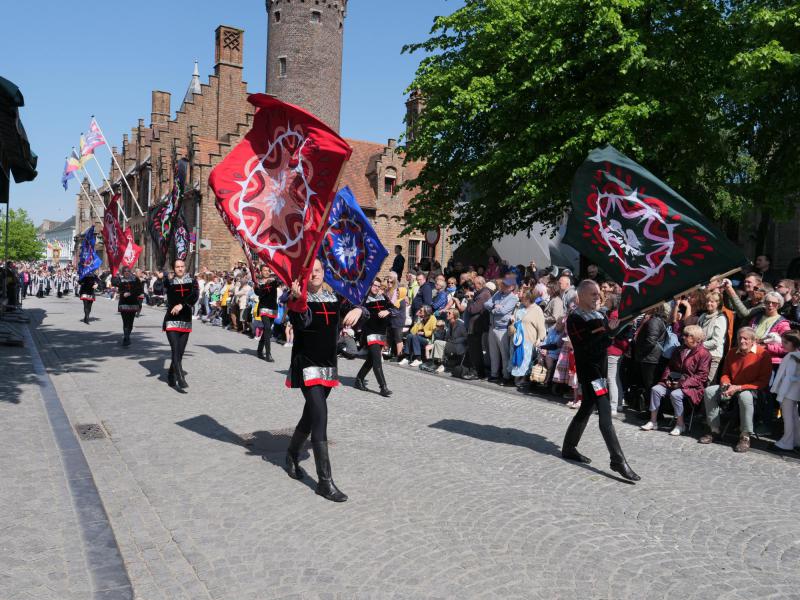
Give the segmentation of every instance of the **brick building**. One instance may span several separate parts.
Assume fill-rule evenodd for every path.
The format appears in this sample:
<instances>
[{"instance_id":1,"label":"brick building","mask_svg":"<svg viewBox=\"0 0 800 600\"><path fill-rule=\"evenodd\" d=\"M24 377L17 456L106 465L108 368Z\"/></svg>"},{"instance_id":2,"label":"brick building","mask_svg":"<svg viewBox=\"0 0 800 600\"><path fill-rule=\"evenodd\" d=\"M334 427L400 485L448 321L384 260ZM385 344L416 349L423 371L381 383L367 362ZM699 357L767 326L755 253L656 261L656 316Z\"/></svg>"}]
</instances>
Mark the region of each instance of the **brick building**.
<instances>
[{"instance_id":1,"label":"brick building","mask_svg":"<svg viewBox=\"0 0 800 600\"><path fill-rule=\"evenodd\" d=\"M171 94L153 90L149 126L142 120L122 137L121 147L112 148L124 173L111 164L109 179L122 196L124 211L129 217L136 243L145 248L139 260L140 268L155 269L145 216L140 215L126 186L120 184L125 176L143 210L167 197L171 189L173 161L184 157L188 162L188 184L183 206L187 222L196 242L191 245L190 268L228 269L243 257L241 249L221 221L214 204L214 195L207 182L211 171L252 127L254 109L247 101L247 84L242 80L244 30L220 25L215 32L215 65L207 83L201 83L196 64L186 95L172 118ZM313 111L338 129L341 82L342 42L346 2L268 0L268 92ZM423 233L400 237L412 192L400 189L401 184L418 173L421 163L404 165L403 155L391 138L386 144L348 139L354 154L345 167L339 186L350 186L391 255L383 266L388 269L395 244L402 245L409 264L433 255L444 264L451 256L450 244L443 240L435 250L425 242ZM80 195L77 199L78 232L90 225L88 203ZM410 116L421 109L417 97L412 97L406 105ZM107 203L112 194L106 185L100 189Z\"/></svg>"}]
</instances>

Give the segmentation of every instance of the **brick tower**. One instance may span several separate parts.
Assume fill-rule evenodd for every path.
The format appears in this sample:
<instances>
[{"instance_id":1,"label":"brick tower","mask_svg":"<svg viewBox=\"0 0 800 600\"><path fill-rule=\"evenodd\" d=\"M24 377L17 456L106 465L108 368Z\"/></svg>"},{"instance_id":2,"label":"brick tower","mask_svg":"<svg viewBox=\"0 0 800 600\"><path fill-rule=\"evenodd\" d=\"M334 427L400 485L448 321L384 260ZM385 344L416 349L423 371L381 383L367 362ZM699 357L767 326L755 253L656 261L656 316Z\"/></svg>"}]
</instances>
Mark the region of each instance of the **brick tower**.
<instances>
[{"instance_id":1,"label":"brick tower","mask_svg":"<svg viewBox=\"0 0 800 600\"><path fill-rule=\"evenodd\" d=\"M343 39L343 27L346 14L347 0L266 0L268 27L268 40L266 76L266 91L282 100L302 107L313 113L338 132L340 123L341 86Z\"/></svg>"}]
</instances>

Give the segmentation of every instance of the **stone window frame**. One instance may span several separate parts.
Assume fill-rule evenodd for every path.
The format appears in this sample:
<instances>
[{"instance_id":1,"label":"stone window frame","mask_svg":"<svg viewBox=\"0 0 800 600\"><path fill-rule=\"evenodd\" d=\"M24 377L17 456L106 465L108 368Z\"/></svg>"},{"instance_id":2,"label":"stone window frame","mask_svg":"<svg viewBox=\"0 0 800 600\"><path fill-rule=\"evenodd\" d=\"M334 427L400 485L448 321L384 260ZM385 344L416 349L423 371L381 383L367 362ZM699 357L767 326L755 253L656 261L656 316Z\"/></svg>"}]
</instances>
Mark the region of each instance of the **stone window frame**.
<instances>
[{"instance_id":1,"label":"stone window frame","mask_svg":"<svg viewBox=\"0 0 800 600\"><path fill-rule=\"evenodd\" d=\"M278 74L279 78L283 78L287 77L288 69L288 61L286 56L278 56Z\"/></svg>"},{"instance_id":2,"label":"stone window frame","mask_svg":"<svg viewBox=\"0 0 800 600\"><path fill-rule=\"evenodd\" d=\"M389 167L384 173L384 194L388 194L391 196L395 196L397 189L397 180L398 178L396 169Z\"/></svg>"},{"instance_id":3,"label":"stone window frame","mask_svg":"<svg viewBox=\"0 0 800 600\"><path fill-rule=\"evenodd\" d=\"M313 24L321 24L322 22L322 12L319 10L312 10L311 13L310 22Z\"/></svg>"},{"instance_id":4,"label":"stone window frame","mask_svg":"<svg viewBox=\"0 0 800 600\"><path fill-rule=\"evenodd\" d=\"M275 23L280 23L281 21L281 12L282 11L278 10L274 12L274 19Z\"/></svg>"}]
</instances>

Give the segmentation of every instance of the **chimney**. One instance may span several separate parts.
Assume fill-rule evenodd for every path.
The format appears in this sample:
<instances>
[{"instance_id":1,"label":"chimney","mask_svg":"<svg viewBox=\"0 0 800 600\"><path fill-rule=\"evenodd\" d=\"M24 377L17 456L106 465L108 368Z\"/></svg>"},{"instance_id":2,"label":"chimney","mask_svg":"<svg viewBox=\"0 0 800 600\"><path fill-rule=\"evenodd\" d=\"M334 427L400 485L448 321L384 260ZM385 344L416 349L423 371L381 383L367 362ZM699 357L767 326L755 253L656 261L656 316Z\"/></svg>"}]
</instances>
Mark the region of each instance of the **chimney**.
<instances>
[{"instance_id":1,"label":"chimney","mask_svg":"<svg viewBox=\"0 0 800 600\"><path fill-rule=\"evenodd\" d=\"M168 92L154 90L152 93L151 124L168 123L171 114L170 103L171 94Z\"/></svg>"},{"instance_id":2,"label":"chimney","mask_svg":"<svg viewBox=\"0 0 800 600\"><path fill-rule=\"evenodd\" d=\"M394 150L396 147L397 140L393 138L389 138L388 141L388 147L390 150Z\"/></svg>"},{"instance_id":3,"label":"chimney","mask_svg":"<svg viewBox=\"0 0 800 600\"><path fill-rule=\"evenodd\" d=\"M219 77L222 65L241 69L243 65L243 30L228 26L220 25L215 32L215 74Z\"/></svg>"},{"instance_id":4,"label":"chimney","mask_svg":"<svg viewBox=\"0 0 800 600\"><path fill-rule=\"evenodd\" d=\"M419 116L424 108L424 100L419 90L413 90L406 102L406 109L407 109L405 121L406 125L406 139L409 143L414 140L417 121Z\"/></svg>"}]
</instances>

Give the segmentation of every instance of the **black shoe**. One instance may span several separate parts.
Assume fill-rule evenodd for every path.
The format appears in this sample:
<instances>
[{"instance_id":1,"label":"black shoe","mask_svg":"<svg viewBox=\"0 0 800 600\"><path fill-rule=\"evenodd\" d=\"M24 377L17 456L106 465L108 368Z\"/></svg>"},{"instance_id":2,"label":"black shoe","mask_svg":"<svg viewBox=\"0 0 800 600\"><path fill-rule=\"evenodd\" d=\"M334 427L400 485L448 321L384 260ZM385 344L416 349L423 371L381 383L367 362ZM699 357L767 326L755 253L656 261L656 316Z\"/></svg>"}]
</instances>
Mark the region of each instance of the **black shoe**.
<instances>
[{"instance_id":1,"label":"black shoe","mask_svg":"<svg viewBox=\"0 0 800 600\"><path fill-rule=\"evenodd\" d=\"M328 452L328 444L326 440L321 442L312 442L312 446L318 478L318 483L315 493L333 502L343 502L349 498L338 489L332 479L330 462Z\"/></svg>"},{"instance_id":2,"label":"black shoe","mask_svg":"<svg viewBox=\"0 0 800 600\"><path fill-rule=\"evenodd\" d=\"M486 380L490 383L496 383L500 381L500 379L496 377L491 376Z\"/></svg>"},{"instance_id":3,"label":"black shoe","mask_svg":"<svg viewBox=\"0 0 800 600\"><path fill-rule=\"evenodd\" d=\"M270 353L267 353L264 357L264 359L265 361L270 363L274 362L274 360Z\"/></svg>"},{"instance_id":4,"label":"black shoe","mask_svg":"<svg viewBox=\"0 0 800 600\"><path fill-rule=\"evenodd\" d=\"M501 386L506 387L511 387L515 386L514 380L512 379L503 379L500 383Z\"/></svg>"},{"instance_id":5,"label":"black shoe","mask_svg":"<svg viewBox=\"0 0 800 600\"><path fill-rule=\"evenodd\" d=\"M622 477L631 481L638 481L642 478L636 474L630 467L626 460L621 463L611 463L610 468L614 471L620 474Z\"/></svg>"},{"instance_id":6,"label":"black shoe","mask_svg":"<svg viewBox=\"0 0 800 600\"><path fill-rule=\"evenodd\" d=\"M257 358L263 360L265 359L264 353L260 351L258 351L257 354Z\"/></svg>"},{"instance_id":7,"label":"black shoe","mask_svg":"<svg viewBox=\"0 0 800 600\"><path fill-rule=\"evenodd\" d=\"M168 372L168 385L171 387L175 387L176 383L176 381L173 367L171 365Z\"/></svg>"},{"instance_id":8,"label":"black shoe","mask_svg":"<svg viewBox=\"0 0 800 600\"><path fill-rule=\"evenodd\" d=\"M299 454L305 441L309 437L309 433L303 432L296 428L289 443L285 460L286 470L288 474L292 479L299 480L303 478L305 474L303 470L299 465Z\"/></svg>"},{"instance_id":9,"label":"black shoe","mask_svg":"<svg viewBox=\"0 0 800 600\"><path fill-rule=\"evenodd\" d=\"M479 380L481 378L476 374L471 372L463 375L461 379L469 381Z\"/></svg>"},{"instance_id":10,"label":"black shoe","mask_svg":"<svg viewBox=\"0 0 800 600\"><path fill-rule=\"evenodd\" d=\"M562 450L562 458L572 461L579 462L586 464L590 464L592 460L583 455L573 448L568 450L566 449Z\"/></svg>"},{"instance_id":11,"label":"black shoe","mask_svg":"<svg viewBox=\"0 0 800 600\"><path fill-rule=\"evenodd\" d=\"M122 342L122 346L126 347L130 345L131 344L130 337L127 335L125 335Z\"/></svg>"},{"instance_id":12,"label":"black shoe","mask_svg":"<svg viewBox=\"0 0 800 600\"><path fill-rule=\"evenodd\" d=\"M83 321L85 324L89 324L89 319L88 317L84 317Z\"/></svg>"},{"instance_id":13,"label":"black shoe","mask_svg":"<svg viewBox=\"0 0 800 600\"><path fill-rule=\"evenodd\" d=\"M380 389L380 395L384 397L388 397L392 396L393 392L387 388L385 387L384 387Z\"/></svg>"},{"instance_id":14,"label":"black shoe","mask_svg":"<svg viewBox=\"0 0 800 600\"><path fill-rule=\"evenodd\" d=\"M364 392L368 391L365 380L361 378L356 378L354 383L354 387L359 390Z\"/></svg>"}]
</instances>

